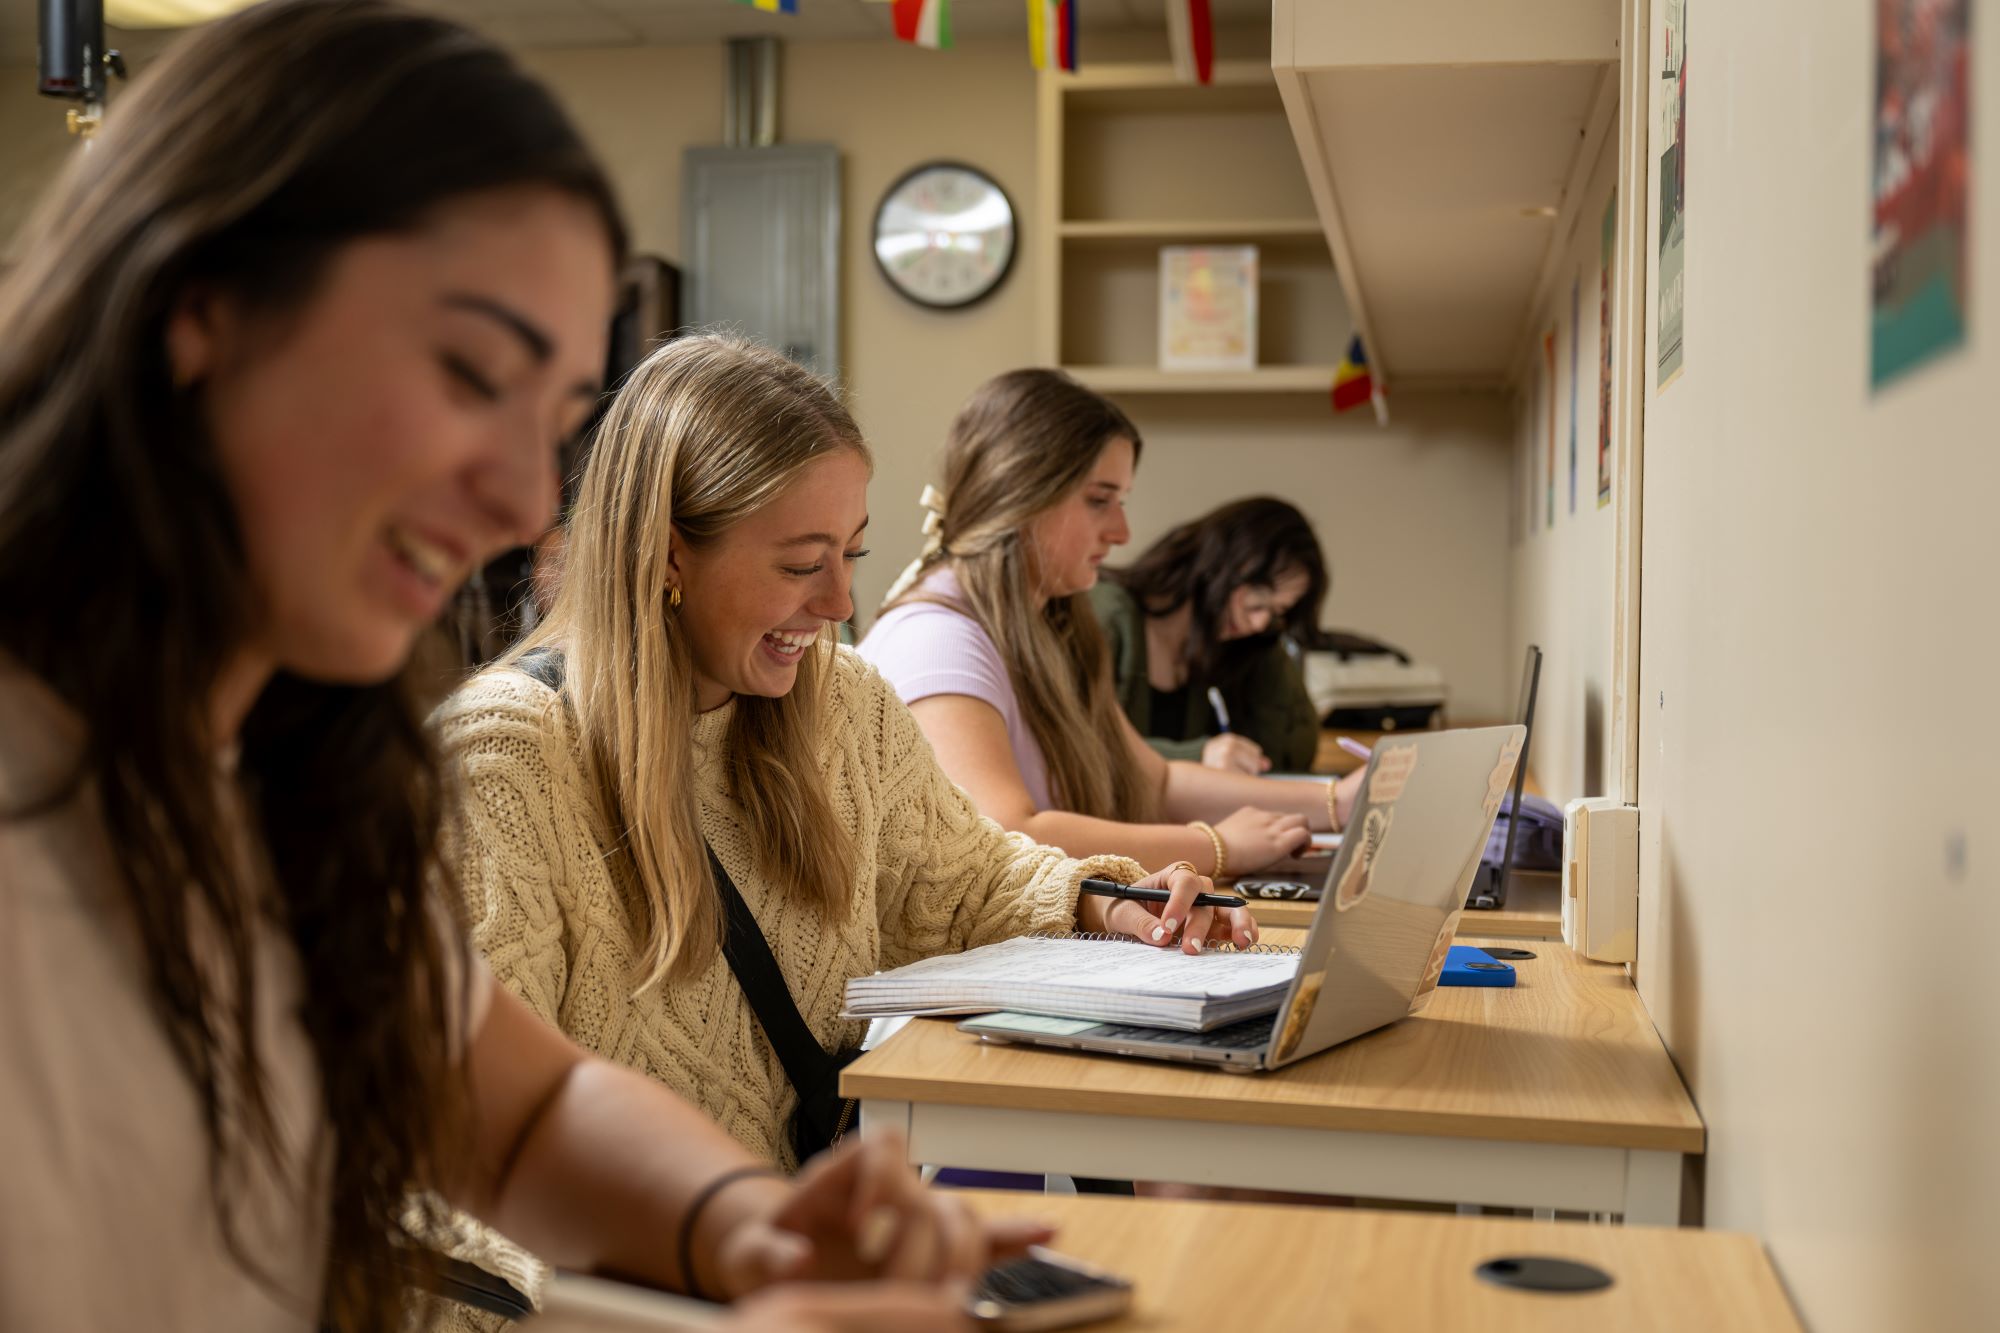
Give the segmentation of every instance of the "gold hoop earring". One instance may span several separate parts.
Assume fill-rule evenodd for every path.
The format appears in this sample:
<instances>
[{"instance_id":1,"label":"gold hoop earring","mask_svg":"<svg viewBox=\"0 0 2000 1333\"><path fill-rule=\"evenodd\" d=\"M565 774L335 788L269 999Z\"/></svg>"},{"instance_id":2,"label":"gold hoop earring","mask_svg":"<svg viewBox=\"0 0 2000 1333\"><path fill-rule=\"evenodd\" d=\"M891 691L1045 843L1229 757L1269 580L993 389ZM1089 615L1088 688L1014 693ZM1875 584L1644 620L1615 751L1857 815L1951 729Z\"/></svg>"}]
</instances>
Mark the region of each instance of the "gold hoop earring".
<instances>
[{"instance_id":1,"label":"gold hoop earring","mask_svg":"<svg viewBox=\"0 0 2000 1333\"><path fill-rule=\"evenodd\" d=\"M676 585L669 588L668 602L671 609L677 610L682 606L683 596L680 587Z\"/></svg>"}]
</instances>

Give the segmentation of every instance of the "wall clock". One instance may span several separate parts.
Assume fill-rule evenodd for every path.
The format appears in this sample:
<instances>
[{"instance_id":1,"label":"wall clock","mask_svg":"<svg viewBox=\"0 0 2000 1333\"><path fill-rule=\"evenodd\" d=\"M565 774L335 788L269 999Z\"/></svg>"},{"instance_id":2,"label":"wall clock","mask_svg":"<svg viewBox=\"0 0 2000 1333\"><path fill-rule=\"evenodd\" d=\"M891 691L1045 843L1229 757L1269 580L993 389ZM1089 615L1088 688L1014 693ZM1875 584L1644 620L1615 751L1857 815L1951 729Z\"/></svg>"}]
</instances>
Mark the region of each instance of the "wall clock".
<instances>
[{"instance_id":1,"label":"wall clock","mask_svg":"<svg viewBox=\"0 0 2000 1333\"><path fill-rule=\"evenodd\" d=\"M1017 240L1014 208L1004 190L989 175L963 163L937 160L914 167L888 188L875 213L872 241L877 264L892 286L908 299L931 308L958 308L978 302L1001 284L1012 266Z\"/></svg>"}]
</instances>

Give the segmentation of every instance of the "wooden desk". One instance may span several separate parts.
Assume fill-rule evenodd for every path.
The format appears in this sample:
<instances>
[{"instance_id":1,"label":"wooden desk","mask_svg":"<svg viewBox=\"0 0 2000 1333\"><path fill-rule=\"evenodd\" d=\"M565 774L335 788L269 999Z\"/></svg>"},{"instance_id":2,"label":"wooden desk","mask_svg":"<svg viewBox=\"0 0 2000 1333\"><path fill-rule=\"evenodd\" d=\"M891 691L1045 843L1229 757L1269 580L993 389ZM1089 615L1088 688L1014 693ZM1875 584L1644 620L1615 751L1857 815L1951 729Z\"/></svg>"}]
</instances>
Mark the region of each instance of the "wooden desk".
<instances>
[{"instance_id":1,"label":"wooden desk","mask_svg":"<svg viewBox=\"0 0 2000 1333\"><path fill-rule=\"evenodd\" d=\"M1552 872L1518 872L1510 878L1507 909L1492 911L1468 911L1461 924L1468 934L1511 940L1561 940L1560 876ZM1247 900L1254 917L1262 927L1307 928L1311 924L1318 902L1252 899Z\"/></svg>"},{"instance_id":2,"label":"wooden desk","mask_svg":"<svg viewBox=\"0 0 2000 1333\"><path fill-rule=\"evenodd\" d=\"M1623 968L1584 961L1558 943L1543 943L1509 989L1445 988L1421 1014L1273 1073L1251 1074L982 1042L955 1030L952 1020L916 1020L842 1072L842 1094L860 1099L863 1131L892 1126L906 1134L912 1163L1620 1214L1630 1221L1669 1225L1678 1222L1682 1155L1704 1151L1703 1125Z\"/></svg>"},{"instance_id":3,"label":"wooden desk","mask_svg":"<svg viewBox=\"0 0 2000 1333\"><path fill-rule=\"evenodd\" d=\"M1202 1333L1224 1328L1349 1333L1378 1330L1498 1333L1644 1333L1699 1329L1709 1333L1783 1333L1801 1328L1763 1249L1754 1237L1735 1233L1489 1219L1429 1214L968 1191L964 1195L982 1214L1042 1216L1062 1227L1054 1248L1128 1277L1136 1283L1134 1314L1097 1328ZM1495 1287L1474 1277L1473 1268L1493 1257L1524 1254L1569 1258L1602 1267L1616 1279L1605 1291L1580 1294L1523 1293ZM1217 1279L1219 1253L1251 1258L1239 1283Z\"/></svg>"}]
</instances>

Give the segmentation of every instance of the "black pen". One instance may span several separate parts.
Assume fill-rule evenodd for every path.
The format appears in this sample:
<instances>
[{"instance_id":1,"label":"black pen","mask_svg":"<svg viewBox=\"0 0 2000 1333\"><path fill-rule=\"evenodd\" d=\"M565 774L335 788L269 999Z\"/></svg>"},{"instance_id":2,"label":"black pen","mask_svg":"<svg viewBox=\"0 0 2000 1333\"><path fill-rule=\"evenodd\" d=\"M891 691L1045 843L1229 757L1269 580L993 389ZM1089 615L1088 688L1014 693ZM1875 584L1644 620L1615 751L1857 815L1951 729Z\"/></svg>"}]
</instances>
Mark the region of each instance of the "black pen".
<instances>
[{"instance_id":1,"label":"black pen","mask_svg":"<svg viewBox=\"0 0 2000 1333\"><path fill-rule=\"evenodd\" d=\"M1086 878L1081 882L1080 891L1085 894L1163 904L1171 899L1171 892L1164 888L1130 886L1098 878ZM1239 908L1246 905L1246 899L1232 895L1216 893L1198 893L1193 900L1192 907Z\"/></svg>"}]
</instances>

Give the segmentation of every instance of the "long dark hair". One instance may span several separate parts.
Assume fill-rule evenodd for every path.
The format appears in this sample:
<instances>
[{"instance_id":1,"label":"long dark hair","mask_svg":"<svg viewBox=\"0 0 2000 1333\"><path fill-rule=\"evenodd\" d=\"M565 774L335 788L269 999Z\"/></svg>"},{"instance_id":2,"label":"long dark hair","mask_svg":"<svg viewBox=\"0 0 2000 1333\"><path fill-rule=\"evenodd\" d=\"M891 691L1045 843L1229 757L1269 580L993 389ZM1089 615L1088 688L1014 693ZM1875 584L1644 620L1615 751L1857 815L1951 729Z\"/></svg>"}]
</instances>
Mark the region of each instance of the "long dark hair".
<instances>
[{"instance_id":1,"label":"long dark hair","mask_svg":"<svg viewBox=\"0 0 2000 1333\"><path fill-rule=\"evenodd\" d=\"M1308 577L1308 589L1271 630L1307 642L1316 630L1330 580L1323 553L1309 521L1294 505L1272 497L1255 497L1228 503L1165 534L1128 567L1103 573L1132 593L1145 615L1164 616L1192 604L1185 660L1190 681L1215 681L1229 654L1221 635L1229 599L1237 588L1248 585L1268 587L1295 570Z\"/></svg>"},{"instance_id":2,"label":"long dark hair","mask_svg":"<svg viewBox=\"0 0 2000 1333\"><path fill-rule=\"evenodd\" d=\"M314 1054L331 1163L329 1257L322 1317L339 1329L397 1327L405 1294L386 1276L406 1193L446 1185L458 1168L465 1097L447 1017L461 1010L466 947L427 904L446 794L408 675L377 686L332 686L280 673L257 701L242 730L237 780L252 847L247 866L217 773L205 708L220 673L251 625L253 598L238 525L194 391L173 385L165 349L165 326L179 296L197 282L277 318L302 306L340 247L362 236L410 230L452 198L503 186L546 185L593 204L618 255L624 232L606 178L551 95L501 51L461 26L374 0L276 0L187 36L119 101L89 153L76 153L28 226L19 263L0 287L0 648L81 716L86 730L70 779L16 819L81 799L100 813L161 1023L200 1100L215 1199L231 1249L254 1275L232 1214L256 1155L282 1168L256 1032L255 936L273 922L295 942L307 995L300 1015ZM314 1175L284 1179L311 1208Z\"/></svg>"}]
</instances>

